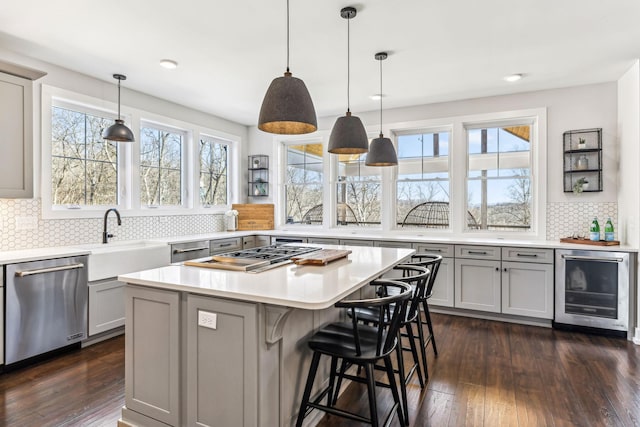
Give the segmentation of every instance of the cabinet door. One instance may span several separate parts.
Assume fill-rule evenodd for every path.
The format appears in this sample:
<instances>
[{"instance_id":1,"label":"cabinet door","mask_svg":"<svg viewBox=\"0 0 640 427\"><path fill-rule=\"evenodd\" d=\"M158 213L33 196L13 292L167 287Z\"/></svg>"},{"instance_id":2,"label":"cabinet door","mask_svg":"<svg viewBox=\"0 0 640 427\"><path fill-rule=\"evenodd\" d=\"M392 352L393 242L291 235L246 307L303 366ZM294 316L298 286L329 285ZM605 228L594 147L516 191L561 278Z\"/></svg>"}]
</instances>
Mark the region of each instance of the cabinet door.
<instances>
[{"instance_id":1,"label":"cabinet door","mask_svg":"<svg viewBox=\"0 0 640 427\"><path fill-rule=\"evenodd\" d=\"M88 314L89 324L89 336L110 330L125 325L125 317L124 283L116 280L107 281L89 284Z\"/></svg>"},{"instance_id":2,"label":"cabinet door","mask_svg":"<svg viewBox=\"0 0 640 427\"><path fill-rule=\"evenodd\" d=\"M244 249L248 249L256 247L256 236L244 236L242 239L242 248Z\"/></svg>"},{"instance_id":3,"label":"cabinet door","mask_svg":"<svg viewBox=\"0 0 640 427\"><path fill-rule=\"evenodd\" d=\"M0 72L0 142L0 197L13 198L33 198L33 164L32 153L33 149L32 130L32 81L6 74Z\"/></svg>"},{"instance_id":4,"label":"cabinet door","mask_svg":"<svg viewBox=\"0 0 640 427\"><path fill-rule=\"evenodd\" d=\"M500 261L465 259L455 259L455 307L482 311L497 312L501 312L501 284Z\"/></svg>"},{"instance_id":5,"label":"cabinet door","mask_svg":"<svg viewBox=\"0 0 640 427\"><path fill-rule=\"evenodd\" d=\"M428 300L429 305L452 307L454 306L454 260L451 258L443 258L438 271L432 292L432 297Z\"/></svg>"},{"instance_id":6,"label":"cabinet door","mask_svg":"<svg viewBox=\"0 0 640 427\"><path fill-rule=\"evenodd\" d=\"M178 292L162 290L126 285L125 292L126 309L125 340L125 403L127 408L146 416L173 426L180 425L180 351L181 347L180 330L180 301Z\"/></svg>"},{"instance_id":7,"label":"cabinet door","mask_svg":"<svg viewBox=\"0 0 640 427\"><path fill-rule=\"evenodd\" d=\"M502 262L502 313L520 315L539 318L552 319L554 312L554 272L552 264L543 264L516 262Z\"/></svg>"},{"instance_id":8,"label":"cabinet door","mask_svg":"<svg viewBox=\"0 0 640 427\"><path fill-rule=\"evenodd\" d=\"M271 238L270 236L266 236L258 235L260 236L255 236L255 241L256 247L258 247L267 246L271 244Z\"/></svg>"},{"instance_id":9,"label":"cabinet door","mask_svg":"<svg viewBox=\"0 0 640 427\"><path fill-rule=\"evenodd\" d=\"M187 316L186 320L187 340L187 384L186 388L187 426L229 426L248 427L257 425L258 397L258 350L257 305L235 301L207 298L190 294L187 299Z\"/></svg>"}]
</instances>

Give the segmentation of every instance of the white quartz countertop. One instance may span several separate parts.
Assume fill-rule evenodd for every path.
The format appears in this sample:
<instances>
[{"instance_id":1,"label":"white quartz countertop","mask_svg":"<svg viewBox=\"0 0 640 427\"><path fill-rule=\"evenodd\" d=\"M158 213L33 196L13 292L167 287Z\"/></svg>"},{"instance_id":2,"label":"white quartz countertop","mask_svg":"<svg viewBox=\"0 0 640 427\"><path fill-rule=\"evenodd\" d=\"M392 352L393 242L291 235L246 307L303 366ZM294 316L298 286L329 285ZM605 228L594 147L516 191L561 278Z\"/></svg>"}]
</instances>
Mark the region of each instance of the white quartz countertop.
<instances>
[{"instance_id":1,"label":"white quartz countertop","mask_svg":"<svg viewBox=\"0 0 640 427\"><path fill-rule=\"evenodd\" d=\"M47 248L41 248L10 251L0 251L0 265L23 262L48 259L61 258L82 255L88 255L91 250L75 247L51 247Z\"/></svg>"},{"instance_id":2,"label":"white quartz countertop","mask_svg":"<svg viewBox=\"0 0 640 427\"><path fill-rule=\"evenodd\" d=\"M259 303L264 303L306 309L326 309L369 282L415 252L411 249L322 245L321 247L347 249L352 251L348 258L335 261L325 266L300 266L292 264L253 274L244 272L176 265L122 275L117 278L124 282L156 288L174 290Z\"/></svg>"}]
</instances>

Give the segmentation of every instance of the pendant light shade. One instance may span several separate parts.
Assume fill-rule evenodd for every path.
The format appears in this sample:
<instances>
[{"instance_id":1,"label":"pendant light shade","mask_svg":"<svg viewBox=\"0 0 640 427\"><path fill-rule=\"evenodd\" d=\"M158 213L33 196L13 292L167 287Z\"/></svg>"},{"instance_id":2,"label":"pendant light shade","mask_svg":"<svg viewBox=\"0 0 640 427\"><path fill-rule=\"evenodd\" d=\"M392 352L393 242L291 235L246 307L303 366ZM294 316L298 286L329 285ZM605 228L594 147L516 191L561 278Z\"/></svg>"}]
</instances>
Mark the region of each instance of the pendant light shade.
<instances>
[{"instance_id":1,"label":"pendant light shade","mask_svg":"<svg viewBox=\"0 0 640 427\"><path fill-rule=\"evenodd\" d=\"M118 118L116 119L114 124L106 129L105 130L102 135L103 139L108 140L120 142L134 142L135 140L133 133L124 123L120 116L120 84L122 80L126 80L126 76L119 74L114 74L113 78L118 80Z\"/></svg>"},{"instance_id":2,"label":"pendant light shade","mask_svg":"<svg viewBox=\"0 0 640 427\"><path fill-rule=\"evenodd\" d=\"M276 134L304 134L313 132L317 130L317 119L313 102L304 82L300 79L293 77L289 69L289 0L287 0L287 67L283 77L278 77L273 80L264 97L259 115L258 128L263 131Z\"/></svg>"},{"instance_id":3,"label":"pendant light shade","mask_svg":"<svg viewBox=\"0 0 640 427\"><path fill-rule=\"evenodd\" d=\"M359 154L367 152L369 148L368 140L366 132L360 118L351 114L350 109L350 53L349 20L356 16L356 9L352 7L344 7L340 13L342 18L346 19L348 26L347 49L347 111L345 116L338 118L332 130L329 140L328 152L336 154Z\"/></svg>"},{"instance_id":4,"label":"pendant light shade","mask_svg":"<svg viewBox=\"0 0 640 427\"><path fill-rule=\"evenodd\" d=\"M389 138L385 138L382 132L382 67L382 61L386 59L388 55L384 52L376 53L374 58L380 62L380 132L379 137L372 140L366 157L365 164L368 166L394 166L398 164L397 155L392 142Z\"/></svg>"}]
</instances>

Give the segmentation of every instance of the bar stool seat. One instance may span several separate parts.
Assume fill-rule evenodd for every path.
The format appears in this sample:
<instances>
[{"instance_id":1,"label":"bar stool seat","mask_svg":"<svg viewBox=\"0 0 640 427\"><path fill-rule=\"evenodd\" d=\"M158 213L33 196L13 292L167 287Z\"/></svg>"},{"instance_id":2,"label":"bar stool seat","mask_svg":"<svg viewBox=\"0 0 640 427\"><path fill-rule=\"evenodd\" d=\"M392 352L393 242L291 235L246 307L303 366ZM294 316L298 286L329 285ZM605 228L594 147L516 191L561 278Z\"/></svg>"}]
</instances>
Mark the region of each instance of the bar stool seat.
<instances>
[{"instance_id":1,"label":"bar stool seat","mask_svg":"<svg viewBox=\"0 0 640 427\"><path fill-rule=\"evenodd\" d=\"M394 403L386 418L386 426L396 412L401 425L406 425L390 356L396 347L398 330L401 324L401 320L406 314L407 304L412 295L412 288L405 283L390 280L380 279L369 283L373 286L398 289L399 293L385 297L360 300L344 300L334 305L339 308L348 308L351 312L351 322L337 322L326 325L313 335L308 341L309 348L313 351L313 355L297 419L296 426L301 427L305 417L313 408L353 420L370 424L375 427L379 426L376 398L376 385L380 384L375 379L374 366L377 361L384 362L389 386L393 395ZM338 390L334 391L338 360L364 367L365 378L361 380L367 384L370 418L335 407ZM330 377L327 387L312 401L311 393L321 357L323 355L331 357ZM359 323L355 308L378 307L380 315L376 326ZM326 397L326 405L319 403Z\"/></svg>"}]
</instances>

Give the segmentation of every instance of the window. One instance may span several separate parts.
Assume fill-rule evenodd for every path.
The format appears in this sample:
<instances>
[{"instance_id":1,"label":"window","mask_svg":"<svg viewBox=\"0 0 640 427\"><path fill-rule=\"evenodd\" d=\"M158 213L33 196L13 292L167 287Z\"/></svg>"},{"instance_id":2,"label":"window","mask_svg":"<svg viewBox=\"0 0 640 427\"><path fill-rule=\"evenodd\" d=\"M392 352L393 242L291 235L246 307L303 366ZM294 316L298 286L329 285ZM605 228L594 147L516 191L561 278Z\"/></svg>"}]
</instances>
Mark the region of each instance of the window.
<instances>
[{"instance_id":1,"label":"window","mask_svg":"<svg viewBox=\"0 0 640 427\"><path fill-rule=\"evenodd\" d=\"M531 144L532 126L527 123L519 123L515 125L487 127L476 127L468 126L466 130L468 163L467 176L467 210L476 219L474 224L466 224L468 229L515 231L527 231L532 227L531 154Z\"/></svg>"},{"instance_id":2,"label":"window","mask_svg":"<svg viewBox=\"0 0 640 427\"><path fill-rule=\"evenodd\" d=\"M446 229L450 228L450 189L449 166L449 147L451 136L450 131L434 132L426 132L399 134L397 139L398 149L398 166L396 216L396 225L403 228L439 228Z\"/></svg>"},{"instance_id":3,"label":"window","mask_svg":"<svg viewBox=\"0 0 640 427\"><path fill-rule=\"evenodd\" d=\"M178 206L182 204L182 151L184 134L176 131L171 131L143 125L141 129L140 146L140 200L142 205L155 206Z\"/></svg>"},{"instance_id":4,"label":"window","mask_svg":"<svg viewBox=\"0 0 640 427\"><path fill-rule=\"evenodd\" d=\"M116 143L103 140L101 136L104 129L113 123L113 119L53 105L51 109L51 204L78 207L87 206L118 205L118 149Z\"/></svg>"},{"instance_id":5,"label":"window","mask_svg":"<svg viewBox=\"0 0 640 427\"><path fill-rule=\"evenodd\" d=\"M228 181L227 177L228 171L228 147L227 142L203 135L200 139L199 151L200 167L200 174L199 193L201 205L206 206L227 204L228 196Z\"/></svg>"},{"instance_id":6,"label":"window","mask_svg":"<svg viewBox=\"0 0 640 427\"><path fill-rule=\"evenodd\" d=\"M338 168L336 202L336 221L338 226L381 226L381 169L377 167L369 167L365 165L366 153L350 155L338 155Z\"/></svg>"},{"instance_id":7,"label":"window","mask_svg":"<svg viewBox=\"0 0 640 427\"><path fill-rule=\"evenodd\" d=\"M285 211L285 220L287 224L322 224L323 220L322 210L323 190L323 146L320 142L285 146L285 161L286 165L284 181Z\"/></svg>"}]
</instances>

